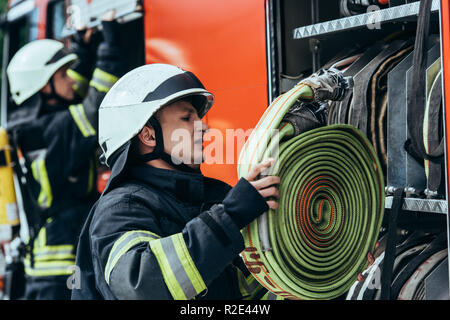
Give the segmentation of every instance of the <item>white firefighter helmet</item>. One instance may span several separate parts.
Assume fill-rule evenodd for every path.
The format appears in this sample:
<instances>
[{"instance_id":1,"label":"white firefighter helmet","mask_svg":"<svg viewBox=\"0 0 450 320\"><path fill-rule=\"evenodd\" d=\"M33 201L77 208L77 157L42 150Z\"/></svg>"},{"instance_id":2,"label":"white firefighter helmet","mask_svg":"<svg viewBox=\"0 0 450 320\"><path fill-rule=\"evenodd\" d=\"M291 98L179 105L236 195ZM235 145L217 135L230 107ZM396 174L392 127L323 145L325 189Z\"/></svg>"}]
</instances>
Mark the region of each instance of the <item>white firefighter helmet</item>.
<instances>
[{"instance_id":1,"label":"white firefighter helmet","mask_svg":"<svg viewBox=\"0 0 450 320\"><path fill-rule=\"evenodd\" d=\"M207 91L199 80L193 73L181 69L175 66L166 64L149 64L137 68L129 72L119 79L109 91L102 102L99 111L99 143L103 150L102 161L109 165L108 160L113 153L139 133L154 113L164 106L188 96L192 99L193 105L196 109L201 119L212 106L214 99L213 95Z\"/></svg>"},{"instance_id":2,"label":"white firefighter helmet","mask_svg":"<svg viewBox=\"0 0 450 320\"><path fill-rule=\"evenodd\" d=\"M61 42L49 39L34 40L22 47L13 57L7 68L7 74L9 81L10 89L13 99L17 105L19 105L43 88L49 81L55 72L63 66L77 59L77 55L68 51Z\"/></svg>"}]
</instances>

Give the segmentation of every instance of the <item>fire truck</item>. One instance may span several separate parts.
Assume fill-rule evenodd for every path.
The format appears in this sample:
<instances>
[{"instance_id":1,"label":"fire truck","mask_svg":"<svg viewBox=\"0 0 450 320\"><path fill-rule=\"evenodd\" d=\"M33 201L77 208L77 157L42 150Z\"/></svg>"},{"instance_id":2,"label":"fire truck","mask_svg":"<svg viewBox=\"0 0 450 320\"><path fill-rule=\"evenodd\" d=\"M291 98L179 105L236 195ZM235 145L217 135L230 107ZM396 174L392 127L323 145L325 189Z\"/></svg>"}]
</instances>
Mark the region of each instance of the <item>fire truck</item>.
<instances>
[{"instance_id":1,"label":"fire truck","mask_svg":"<svg viewBox=\"0 0 450 320\"><path fill-rule=\"evenodd\" d=\"M220 131L223 137L233 140L232 156L223 157L222 161L201 165L204 175L222 180L232 185L238 181L236 166L241 147L235 136L227 134L228 129L253 129L266 109L277 97L293 88L299 81L312 73L352 56L365 57L366 63L353 71L353 78L370 83L378 73L369 71L371 66L382 73L383 63L389 56L384 46L377 48L373 43L406 35L414 36L417 30L420 1L402 0L337 0L323 1L269 0L229 1L185 0L176 1L152 0L11 0L1 22L4 33L0 120L2 127L6 126L10 106L6 69L8 62L17 50L26 43L38 39L50 38L68 42L76 24L94 28L101 25L100 18L105 12L114 9L121 26L121 37L128 69L151 63L168 63L192 71L215 96L215 105L206 116L208 126ZM361 98L370 106L370 97L387 96L384 114L367 120L384 124L374 129L374 144L379 144L380 152L386 148L384 166L386 189L385 210L388 217L393 201L392 190L403 186L408 193L402 204L402 219L397 227L404 233L430 228L448 230L448 148L445 144L442 160L445 164L440 192L429 193L426 169L402 148L394 149L408 139L407 94L405 79L409 76L413 58L411 49L391 63L385 73L384 89L361 88L366 90ZM437 76L429 68L441 69L442 116L436 125L441 127L440 140L448 139L450 120L446 106L450 106L450 5L448 1L433 0L431 5L430 30L436 45L428 51L427 73L433 81ZM448 299L448 260L445 256L428 272L421 283L422 299ZM348 107L340 103L329 106L329 123L349 123L359 127L360 119L354 119L355 114L341 111ZM99 177L100 191L108 177L104 167ZM396 98L405 106L395 111L392 101ZM398 81L390 80L396 76L403 79L399 88ZM441 283L440 290L436 289L435 283ZM354 101L357 92L353 91Z\"/></svg>"}]
</instances>

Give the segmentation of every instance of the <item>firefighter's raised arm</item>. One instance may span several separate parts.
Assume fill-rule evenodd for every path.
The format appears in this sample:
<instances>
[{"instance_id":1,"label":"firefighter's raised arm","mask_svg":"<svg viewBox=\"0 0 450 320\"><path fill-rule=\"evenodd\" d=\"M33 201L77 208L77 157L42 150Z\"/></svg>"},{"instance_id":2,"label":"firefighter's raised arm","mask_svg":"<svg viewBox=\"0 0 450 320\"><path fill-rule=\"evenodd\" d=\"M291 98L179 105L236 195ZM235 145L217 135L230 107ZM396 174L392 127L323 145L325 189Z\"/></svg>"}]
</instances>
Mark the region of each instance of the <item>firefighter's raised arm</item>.
<instances>
[{"instance_id":1,"label":"firefighter's raised arm","mask_svg":"<svg viewBox=\"0 0 450 320\"><path fill-rule=\"evenodd\" d=\"M89 86L89 80L91 79L96 57L96 48L93 40L94 28L87 29L84 27L77 30L75 34L71 36L71 42L70 49L78 56L78 60L68 69L67 73L75 82L73 88L77 95L82 98L86 96Z\"/></svg>"},{"instance_id":2,"label":"firefighter's raised arm","mask_svg":"<svg viewBox=\"0 0 450 320\"><path fill-rule=\"evenodd\" d=\"M83 102L84 111L89 122L94 130L97 131L98 121L98 108L105 95L123 73L124 69L122 51L120 46L119 31L119 23L113 20L115 13L113 11L106 14L102 20L102 29L103 39L97 49L97 60L93 74L89 84L89 90L88 94Z\"/></svg>"}]
</instances>

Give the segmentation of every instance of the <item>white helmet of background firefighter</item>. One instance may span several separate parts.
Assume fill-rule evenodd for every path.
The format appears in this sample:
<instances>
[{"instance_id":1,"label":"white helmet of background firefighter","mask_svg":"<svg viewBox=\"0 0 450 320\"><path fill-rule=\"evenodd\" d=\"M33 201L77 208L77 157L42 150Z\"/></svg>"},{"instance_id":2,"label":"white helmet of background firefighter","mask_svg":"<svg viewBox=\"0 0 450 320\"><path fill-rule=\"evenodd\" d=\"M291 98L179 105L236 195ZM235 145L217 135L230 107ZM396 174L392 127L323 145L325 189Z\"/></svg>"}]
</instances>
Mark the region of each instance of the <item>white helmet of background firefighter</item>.
<instances>
[{"instance_id":1,"label":"white helmet of background firefighter","mask_svg":"<svg viewBox=\"0 0 450 320\"><path fill-rule=\"evenodd\" d=\"M38 92L49 82L56 71L67 64L76 61L78 56L66 49L62 43L55 40L47 39L33 41L27 44L16 53L9 64L7 70L11 94L15 103L19 105Z\"/></svg>"},{"instance_id":2,"label":"white helmet of background firefighter","mask_svg":"<svg viewBox=\"0 0 450 320\"><path fill-rule=\"evenodd\" d=\"M153 115L163 107L181 99L188 99L196 109L200 118L206 114L213 104L214 98L212 94L206 90L200 81L193 73L181 69L175 66L166 64L149 64L137 68L129 72L119 79L109 91L102 102L99 111L99 143L103 151L101 161L113 168L106 190L125 167L132 138L136 136L149 121L155 131L157 143L154 151L140 157L143 162L155 159L161 159L183 170L190 170L183 164L176 165L171 160L171 156L164 152L164 143L160 124Z\"/></svg>"}]
</instances>

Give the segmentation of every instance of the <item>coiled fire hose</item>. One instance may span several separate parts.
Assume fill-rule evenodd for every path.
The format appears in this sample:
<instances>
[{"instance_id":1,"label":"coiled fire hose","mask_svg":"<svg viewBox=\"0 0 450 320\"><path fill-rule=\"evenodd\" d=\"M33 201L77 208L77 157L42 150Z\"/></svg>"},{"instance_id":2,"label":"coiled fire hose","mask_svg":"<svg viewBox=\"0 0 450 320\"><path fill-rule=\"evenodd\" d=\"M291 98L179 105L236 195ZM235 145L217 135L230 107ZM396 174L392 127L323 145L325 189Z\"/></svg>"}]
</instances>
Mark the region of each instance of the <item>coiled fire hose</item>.
<instances>
[{"instance_id":1,"label":"coiled fire hose","mask_svg":"<svg viewBox=\"0 0 450 320\"><path fill-rule=\"evenodd\" d=\"M357 274L368 266L367 253L373 251L381 225L384 209L384 185L381 167L373 148L367 138L357 129L349 125L334 125L316 128L296 136L294 125L283 121L286 113L298 101L312 100L313 93L310 87L300 83L276 99L265 112L242 149L239 159L238 176L245 177L255 165L269 157L275 158L276 162L267 174L279 176L281 180L279 205L277 210L271 209L242 230L245 246L242 256L248 269L257 280L271 292L288 299L332 299L343 295L357 279Z\"/></svg>"}]
</instances>

